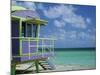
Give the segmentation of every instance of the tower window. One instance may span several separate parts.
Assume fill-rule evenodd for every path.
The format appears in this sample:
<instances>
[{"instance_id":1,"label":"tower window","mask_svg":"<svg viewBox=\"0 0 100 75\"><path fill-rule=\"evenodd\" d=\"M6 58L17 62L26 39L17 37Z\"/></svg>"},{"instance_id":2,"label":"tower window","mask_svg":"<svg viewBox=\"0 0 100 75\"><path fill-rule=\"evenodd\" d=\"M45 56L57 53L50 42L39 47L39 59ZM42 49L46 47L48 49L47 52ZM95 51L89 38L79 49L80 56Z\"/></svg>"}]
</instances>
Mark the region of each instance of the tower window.
<instances>
[{"instance_id":1,"label":"tower window","mask_svg":"<svg viewBox=\"0 0 100 75\"><path fill-rule=\"evenodd\" d=\"M26 35L26 26L24 22L22 24L22 37L25 37Z\"/></svg>"},{"instance_id":2,"label":"tower window","mask_svg":"<svg viewBox=\"0 0 100 75\"><path fill-rule=\"evenodd\" d=\"M32 25L31 24L27 24L26 33L27 33L27 37L32 37Z\"/></svg>"},{"instance_id":3,"label":"tower window","mask_svg":"<svg viewBox=\"0 0 100 75\"><path fill-rule=\"evenodd\" d=\"M22 24L22 37L36 37L37 27L37 25L33 24L26 24L24 21Z\"/></svg>"}]
</instances>

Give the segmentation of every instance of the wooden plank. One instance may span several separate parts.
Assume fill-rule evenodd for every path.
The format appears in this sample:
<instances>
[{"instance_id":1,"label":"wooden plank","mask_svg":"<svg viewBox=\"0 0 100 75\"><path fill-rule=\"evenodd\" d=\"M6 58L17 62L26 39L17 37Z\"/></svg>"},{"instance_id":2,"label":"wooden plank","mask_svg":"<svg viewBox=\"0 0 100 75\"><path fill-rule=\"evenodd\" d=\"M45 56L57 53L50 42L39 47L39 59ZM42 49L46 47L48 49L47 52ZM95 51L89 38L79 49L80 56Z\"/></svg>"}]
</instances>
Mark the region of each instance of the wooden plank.
<instances>
[{"instance_id":1,"label":"wooden plank","mask_svg":"<svg viewBox=\"0 0 100 75\"><path fill-rule=\"evenodd\" d=\"M35 61L36 69L36 73L39 73L39 61L37 60Z\"/></svg>"},{"instance_id":2,"label":"wooden plank","mask_svg":"<svg viewBox=\"0 0 100 75\"><path fill-rule=\"evenodd\" d=\"M16 75L16 65L11 65L11 75Z\"/></svg>"},{"instance_id":3,"label":"wooden plank","mask_svg":"<svg viewBox=\"0 0 100 75\"><path fill-rule=\"evenodd\" d=\"M19 62L17 62L13 63L13 61L11 65L14 65L27 63L32 62L34 62L38 59L35 60L30 60ZM40 60L39 58L38 61L45 60L48 58L41 58Z\"/></svg>"}]
</instances>

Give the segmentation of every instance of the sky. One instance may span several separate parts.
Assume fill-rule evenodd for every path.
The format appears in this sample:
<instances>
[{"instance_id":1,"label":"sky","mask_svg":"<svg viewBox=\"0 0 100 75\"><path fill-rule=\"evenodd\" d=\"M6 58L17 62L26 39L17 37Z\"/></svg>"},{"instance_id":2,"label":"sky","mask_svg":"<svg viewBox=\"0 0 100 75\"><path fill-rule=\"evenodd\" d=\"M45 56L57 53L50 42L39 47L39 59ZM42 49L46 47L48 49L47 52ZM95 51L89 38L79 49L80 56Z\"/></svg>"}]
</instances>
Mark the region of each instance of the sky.
<instances>
[{"instance_id":1,"label":"sky","mask_svg":"<svg viewBox=\"0 0 100 75\"><path fill-rule=\"evenodd\" d=\"M38 37L54 38L56 39L55 43L55 47L58 48L78 48L82 47L80 48L95 47L96 45L96 8L95 6L81 5L65 4L52 3L48 3L30 2L12 1L12 5L17 5L22 6L35 11L39 14L40 18L48 21L48 24L46 26L42 26L40 32L40 36Z\"/></svg>"}]
</instances>

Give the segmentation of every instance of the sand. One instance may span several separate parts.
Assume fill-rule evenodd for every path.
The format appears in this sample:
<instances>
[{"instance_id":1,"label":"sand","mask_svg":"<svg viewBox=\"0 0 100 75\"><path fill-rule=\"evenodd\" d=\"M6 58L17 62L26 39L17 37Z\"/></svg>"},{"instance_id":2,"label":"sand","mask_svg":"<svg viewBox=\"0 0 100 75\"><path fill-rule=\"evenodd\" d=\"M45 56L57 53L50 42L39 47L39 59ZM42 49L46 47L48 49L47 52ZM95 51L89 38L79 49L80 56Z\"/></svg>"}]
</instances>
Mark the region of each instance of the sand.
<instances>
[{"instance_id":1,"label":"sand","mask_svg":"<svg viewBox=\"0 0 100 75\"><path fill-rule=\"evenodd\" d=\"M70 71L83 70L91 70L95 69L95 68L89 65L85 66L81 65L75 65L68 64L64 65L55 65L55 69L53 70L43 70L41 66L39 66L40 73L52 72L56 72L61 71L59 72L64 71ZM24 70L30 66L28 65L32 65L30 64L23 64L21 65L17 65L16 69L19 70ZM36 73L35 70L35 66L33 64L33 67L32 67L26 71L31 71L27 73L33 74L31 73ZM25 73L25 71L22 72Z\"/></svg>"}]
</instances>

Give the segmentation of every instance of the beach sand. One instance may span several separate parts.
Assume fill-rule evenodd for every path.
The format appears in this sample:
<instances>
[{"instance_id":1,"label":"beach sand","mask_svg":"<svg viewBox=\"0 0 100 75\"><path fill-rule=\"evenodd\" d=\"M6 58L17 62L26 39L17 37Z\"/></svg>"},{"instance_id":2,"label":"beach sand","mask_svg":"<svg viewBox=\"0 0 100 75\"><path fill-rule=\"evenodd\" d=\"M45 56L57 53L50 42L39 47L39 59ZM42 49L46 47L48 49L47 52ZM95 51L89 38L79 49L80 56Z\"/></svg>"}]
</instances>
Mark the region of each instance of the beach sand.
<instances>
[{"instance_id":1,"label":"beach sand","mask_svg":"<svg viewBox=\"0 0 100 75\"><path fill-rule=\"evenodd\" d=\"M81 65L75 65L67 64L65 65L55 65L55 69L53 70L43 70L43 69L40 65L39 68L39 72L41 73L54 72L68 71L72 71L85 70L90 70L97 69L89 65L85 66ZM26 73L30 74L28 73L32 74L37 72L34 71L36 70L34 65L32 66L34 67L32 67L26 71L24 71L25 69L29 67L30 64L23 64L21 65L17 65L16 69L18 70L16 71L21 71L22 74ZM16 72L19 73L21 72Z\"/></svg>"}]
</instances>

